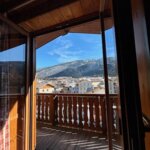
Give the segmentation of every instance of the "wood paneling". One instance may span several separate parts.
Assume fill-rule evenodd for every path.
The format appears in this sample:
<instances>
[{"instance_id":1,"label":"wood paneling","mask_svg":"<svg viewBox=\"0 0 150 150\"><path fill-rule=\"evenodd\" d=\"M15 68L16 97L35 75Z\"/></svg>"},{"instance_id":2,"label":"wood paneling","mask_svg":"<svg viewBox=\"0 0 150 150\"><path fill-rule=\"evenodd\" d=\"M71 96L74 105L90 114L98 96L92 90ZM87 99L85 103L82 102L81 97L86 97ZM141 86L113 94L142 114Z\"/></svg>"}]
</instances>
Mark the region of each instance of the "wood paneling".
<instances>
[{"instance_id":1,"label":"wood paneling","mask_svg":"<svg viewBox=\"0 0 150 150\"><path fill-rule=\"evenodd\" d=\"M12 96L10 97L9 106L10 104L9 109L10 107L9 111L10 127L10 150L16 150L20 149L19 150L23 149L24 143L24 126L25 116L24 112L25 108L25 100L24 96Z\"/></svg>"},{"instance_id":2,"label":"wood paneling","mask_svg":"<svg viewBox=\"0 0 150 150\"><path fill-rule=\"evenodd\" d=\"M61 30L60 30L39 36L36 37L36 48L38 48L49 42L62 35L64 35L68 33L68 32L71 33L79 33L96 34L100 34L101 32L100 21L101 20L97 19L86 23L84 23L74 26ZM109 17L105 19L105 29L108 29L112 27L112 21L111 17Z\"/></svg>"},{"instance_id":3,"label":"wood paneling","mask_svg":"<svg viewBox=\"0 0 150 150\"><path fill-rule=\"evenodd\" d=\"M132 0L132 11L133 15L134 31L135 44L136 48L136 52L138 68L138 72L140 89L140 93L142 108L143 113L150 117L150 53L148 45L147 33L145 21L145 15L144 13L142 0ZM146 149L149 150L150 148L150 133L149 133L145 135Z\"/></svg>"},{"instance_id":4,"label":"wood paneling","mask_svg":"<svg viewBox=\"0 0 150 150\"><path fill-rule=\"evenodd\" d=\"M107 1L107 5L105 5L105 1L103 0L102 1L98 0L79 0L77 1L76 1L67 5L65 5L61 7L54 10L49 11L42 14L41 15L37 15L30 19L28 19L25 21L20 22L19 25L29 32L33 32L44 28L49 27L66 22L67 21L75 19L92 13L94 12L98 12L110 9L110 2L108 3ZM34 12L34 9L33 10Z\"/></svg>"}]
</instances>

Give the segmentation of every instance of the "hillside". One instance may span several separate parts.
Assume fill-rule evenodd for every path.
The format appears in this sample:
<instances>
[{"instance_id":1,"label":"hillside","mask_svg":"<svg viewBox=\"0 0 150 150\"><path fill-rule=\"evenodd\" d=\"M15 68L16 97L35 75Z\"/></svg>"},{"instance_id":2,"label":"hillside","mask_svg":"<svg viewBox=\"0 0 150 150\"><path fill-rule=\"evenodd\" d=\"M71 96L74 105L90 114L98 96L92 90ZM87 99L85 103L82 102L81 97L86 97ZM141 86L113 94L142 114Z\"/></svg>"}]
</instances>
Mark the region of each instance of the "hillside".
<instances>
[{"instance_id":1,"label":"hillside","mask_svg":"<svg viewBox=\"0 0 150 150\"><path fill-rule=\"evenodd\" d=\"M103 68L103 64L101 59L97 59L99 60L79 60L71 62L61 64L51 67L44 68L39 70L37 70L37 77L42 79L56 77L72 77L76 78L86 76L102 76L104 71ZM116 74L115 64L115 60L113 58L109 58L108 61L108 67L109 75L111 76L115 76Z\"/></svg>"},{"instance_id":2,"label":"hillside","mask_svg":"<svg viewBox=\"0 0 150 150\"><path fill-rule=\"evenodd\" d=\"M50 67L45 68L38 70L37 71L37 77L42 79L56 77L72 77L76 78L86 76L103 76L103 71L104 73L103 66L103 61L100 59L96 60L79 60L71 62L65 63ZM116 75L115 62L114 58L111 58L111 56L108 60L108 68L109 74L110 76L114 76Z\"/></svg>"}]
</instances>

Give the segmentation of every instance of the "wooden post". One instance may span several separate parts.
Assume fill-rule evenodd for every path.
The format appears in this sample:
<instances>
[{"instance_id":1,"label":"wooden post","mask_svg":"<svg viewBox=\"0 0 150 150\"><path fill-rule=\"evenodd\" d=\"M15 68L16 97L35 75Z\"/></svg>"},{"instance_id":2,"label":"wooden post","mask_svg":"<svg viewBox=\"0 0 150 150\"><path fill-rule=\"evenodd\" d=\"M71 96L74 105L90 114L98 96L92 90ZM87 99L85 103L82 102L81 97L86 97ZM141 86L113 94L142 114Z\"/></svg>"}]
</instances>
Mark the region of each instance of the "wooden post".
<instances>
[{"instance_id":1,"label":"wooden post","mask_svg":"<svg viewBox=\"0 0 150 150\"><path fill-rule=\"evenodd\" d=\"M54 107L55 109L54 102L54 96L52 95L49 96L50 106L50 122L52 125L52 127L55 123L55 111Z\"/></svg>"},{"instance_id":2,"label":"wooden post","mask_svg":"<svg viewBox=\"0 0 150 150\"><path fill-rule=\"evenodd\" d=\"M150 58L148 56L147 41L147 37L144 14L142 6L143 2L142 0L127 0L123 1L117 0L112 0L113 4L113 9L114 21L116 41L117 53L118 68L120 88L120 96L122 119L122 125L124 141L124 149L139 150L145 150L144 137L144 130L143 126L142 117L141 102L147 99L149 102L149 96L146 94L150 94L149 89L147 86L149 86L149 79L147 75L145 77L145 72L149 72L149 68L147 68L146 60ZM149 109L149 105L145 105ZM139 74L137 73L139 68ZM140 89L143 91L140 93ZM146 99L146 95L148 96Z\"/></svg>"},{"instance_id":3,"label":"wooden post","mask_svg":"<svg viewBox=\"0 0 150 150\"><path fill-rule=\"evenodd\" d=\"M104 71L105 87L106 103L106 113L107 117L106 115L107 119L107 134L109 146L109 150L112 150L112 121L111 112L111 108L109 100L109 89L108 74L107 59L106 44L105 33L105 29L104 20L103 13L101 13L100 16L101 23L102 39L103 53L103 57Z\"/></svg>"}]
</instances>

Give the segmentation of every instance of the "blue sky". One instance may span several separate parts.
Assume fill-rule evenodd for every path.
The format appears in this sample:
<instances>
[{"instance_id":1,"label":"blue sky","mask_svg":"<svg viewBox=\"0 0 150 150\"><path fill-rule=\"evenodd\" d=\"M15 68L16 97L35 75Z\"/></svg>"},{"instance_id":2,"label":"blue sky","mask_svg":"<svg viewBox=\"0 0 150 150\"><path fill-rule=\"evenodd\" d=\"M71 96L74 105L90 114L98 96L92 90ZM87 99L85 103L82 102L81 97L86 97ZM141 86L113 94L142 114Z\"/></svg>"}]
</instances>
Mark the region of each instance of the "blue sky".
<instances>
[{"instance_id":1,"label":"blue sky","mask_svg":"<svg viewBox=\"0 0 150 150\"><path fill-rule=\"evenodd\" d=\"M37 63L37 69L45 67L57 65L57 64L78 60L97 59L102 58L102 50L101 35L99 34L85 34L73 33L69 33L69 34L62 36L61 36L50 42L38 49L37 50L37 59L36 57ZM114 56L114 44L112 30L108 30L106 33L107 51L108 52L107 55L110 56Z\"/></svg>"},{"instance_id":2,"label":"blue sky","mask_svg":"<svg viewBox=\"0 0 150 150\"><path fill-rule=\"evenodd\" d=\"M0 61L25 61L25 47L26 49L25 44L21 44L23 45L20 45L16 47L9 49L5 51L0 52Z\"/></svg>"}]
</instances>

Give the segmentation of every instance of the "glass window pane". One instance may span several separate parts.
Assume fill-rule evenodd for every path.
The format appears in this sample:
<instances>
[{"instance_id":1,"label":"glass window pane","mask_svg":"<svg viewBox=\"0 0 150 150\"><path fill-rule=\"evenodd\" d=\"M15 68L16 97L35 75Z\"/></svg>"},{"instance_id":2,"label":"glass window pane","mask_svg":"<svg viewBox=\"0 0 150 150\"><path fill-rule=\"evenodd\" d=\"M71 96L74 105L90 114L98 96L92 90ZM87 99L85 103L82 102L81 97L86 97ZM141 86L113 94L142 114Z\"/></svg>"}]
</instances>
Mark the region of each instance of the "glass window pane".
<instances>
[{"instance_id":1,"label":"glass window pane","mask_svg":"<svg viewBox=\"0 0 150 150\"><path fill-rule=\"evenodd\" d=\"M5 150L9 149L12 150L20 150L24 149L24 139L25 131L24 127L25 123L25 68L26 64L25 66L26 41L26 37L23 36L6 24L0 20L0 150L4 149Z\"/></svg>"}]
</instances>

